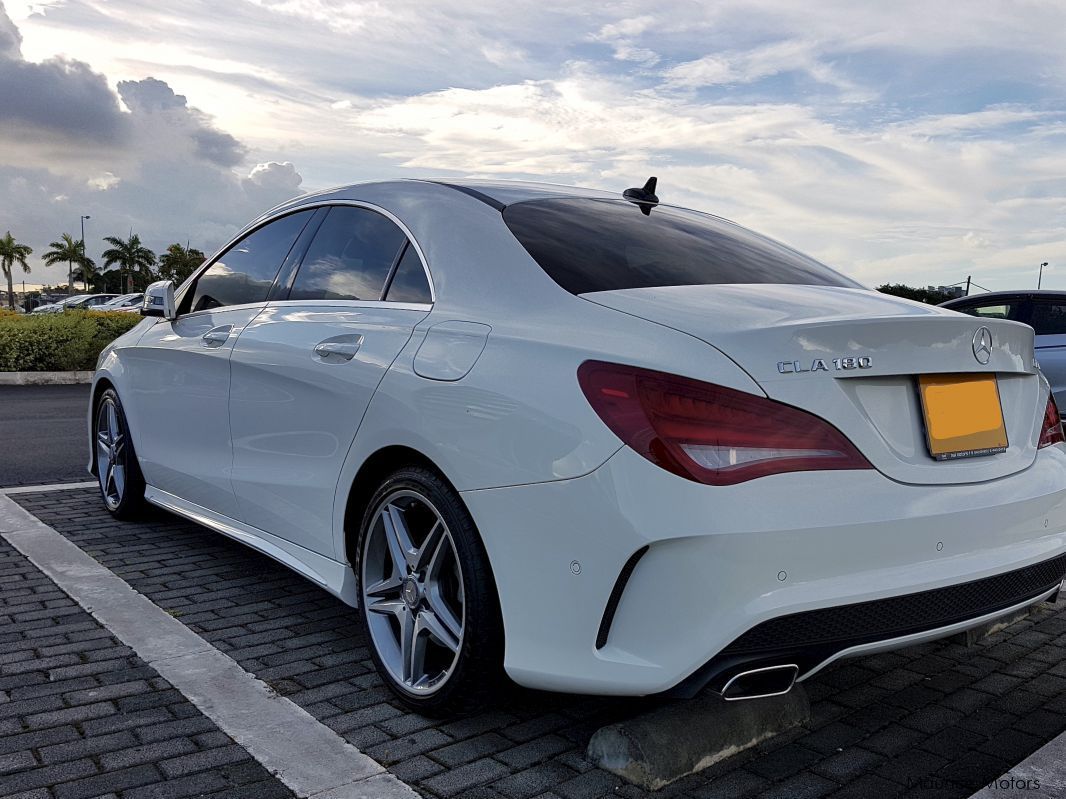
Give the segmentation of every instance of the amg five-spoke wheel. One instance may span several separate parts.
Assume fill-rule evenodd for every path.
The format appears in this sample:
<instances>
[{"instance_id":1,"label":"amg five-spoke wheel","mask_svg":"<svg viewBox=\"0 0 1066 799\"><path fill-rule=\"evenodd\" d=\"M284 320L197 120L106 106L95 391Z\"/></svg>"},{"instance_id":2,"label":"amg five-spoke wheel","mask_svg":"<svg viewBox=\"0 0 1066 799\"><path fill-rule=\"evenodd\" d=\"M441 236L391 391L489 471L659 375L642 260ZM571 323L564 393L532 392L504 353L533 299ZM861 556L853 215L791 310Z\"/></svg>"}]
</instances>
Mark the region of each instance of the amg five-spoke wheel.
<instances>
[{"instance_id":1,"label":"amg five-spoke wheel","mask_svg":"<svg viewBox=\"0 0 1066 799\"><path fill-rule=\"evenodd\" d=\"M367 509L360 534L359 575L361 613L379 671L401 700L423 712L451 712L475 707L489 693L499 677L502 639L498 605L487 560L468 514L453 490L429 470L410 468L397 472L380 487Z\"/></svg>"},{"instance_id":2,"label":"amg five-spoke wheel","mask_svg":"<svg viewBox=\"0 0 1066 799\"><path fill-rule=\"evenodd\" d=\"M94 431L96 471L103 501L110 512L120 518L129 518L139 511L143 503L145 485L136 457L122 405L115 391L109 388L102 393L97 403L94 421Z\"/></svg>"},{"instance_id":3,"label":"amg five-spoke wheel","mask_svg":"<svg viewBox=\"0 0 1066 799\"><path fill-rule=\"evenodd\" d=\"M465 609L463 582L454 544L445 522L426 499L411 491L403 490L391 495L382 504L365 543L362 580L362 599L366 608L371 636L385 666L402 688L416 694L431 694L446 682L454 667L462 644Z\"/></svg>"},{"instance_id":4,"label":"amg five-spoke wheel","mask_svg":"<svg viewBox=\"0 0 1066 799\"><path fill-rule=\"evenodd\" d=\"M124 494L126 482L126 469L125 436L119 421L117 406L112 398L107 397L99 405L97 413L97 431L96 436L98 477L103 498L108 510L114 510L120 505Z\"/></svg>"}]
</instances>

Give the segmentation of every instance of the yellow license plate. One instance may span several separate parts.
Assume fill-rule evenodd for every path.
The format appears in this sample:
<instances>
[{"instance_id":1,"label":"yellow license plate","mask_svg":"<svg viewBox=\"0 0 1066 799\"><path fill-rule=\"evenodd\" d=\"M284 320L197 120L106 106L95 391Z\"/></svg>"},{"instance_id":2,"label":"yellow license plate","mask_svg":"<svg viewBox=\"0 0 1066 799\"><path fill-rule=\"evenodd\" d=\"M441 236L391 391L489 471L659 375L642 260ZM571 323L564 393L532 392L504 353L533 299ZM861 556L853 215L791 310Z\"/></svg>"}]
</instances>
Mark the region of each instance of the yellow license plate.
<instances>
[{"instance_id":1,"label":"yellow license plate","mask_svg":"<svg viewBox=\"0 0 1066 799\"><path fill-rule=\"evenodd\" d=\"M996 454L1006 451L1008 445L997 381L994 375L947 374L919 376L919 387L930 454L937 460L947 460Z\"/></svg>"}]
</instances>

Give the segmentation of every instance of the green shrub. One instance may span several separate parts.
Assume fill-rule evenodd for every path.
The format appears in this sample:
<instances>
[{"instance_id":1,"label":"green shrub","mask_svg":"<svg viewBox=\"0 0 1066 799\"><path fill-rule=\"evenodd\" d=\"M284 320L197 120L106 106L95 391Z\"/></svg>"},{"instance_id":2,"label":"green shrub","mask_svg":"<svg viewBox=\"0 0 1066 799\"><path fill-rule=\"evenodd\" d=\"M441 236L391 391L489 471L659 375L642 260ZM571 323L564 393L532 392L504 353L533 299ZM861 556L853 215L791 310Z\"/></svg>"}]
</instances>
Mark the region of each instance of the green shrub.
<instances>
[{"instance_id":1,"label":"green shrub","mask_svg":"<svg viewBox=\"0 0 1066 799\"><path fill-rule=\"evenodd\" d=\"M69 311L52 314L0 314L0 371L49 371L92 370L102 349L118 336L135 326L142 319L139 314L119 312Z\"/></svg>"}]
</instances>

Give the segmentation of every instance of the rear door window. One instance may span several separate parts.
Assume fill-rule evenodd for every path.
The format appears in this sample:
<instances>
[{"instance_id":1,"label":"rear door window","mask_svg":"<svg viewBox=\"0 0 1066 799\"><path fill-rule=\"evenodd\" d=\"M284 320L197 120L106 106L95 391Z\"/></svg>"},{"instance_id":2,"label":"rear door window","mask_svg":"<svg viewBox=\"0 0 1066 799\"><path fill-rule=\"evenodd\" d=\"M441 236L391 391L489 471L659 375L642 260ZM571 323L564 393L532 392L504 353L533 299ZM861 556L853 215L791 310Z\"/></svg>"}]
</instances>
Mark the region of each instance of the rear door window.
<instances>
[{"instance_id":1,"label":"rear door window","mask_svg":"<svg viewBox=\"0 0 1066 799\"><path fill-rule=\"evenodd\" d=\"M297 273L289 296L290 300L380 300L387 278L407 238L400 228L385 216L365 208L338 206L332 208L315 235Z\"/></svg>"},{"instance_id":2,"label":"rear door window","mask_svg":"<svg viewBox=\"0 0 1066 799\"><path fill-rule=\"evenodd\" d=\"M503 213L505 223L531 256L556 283L573 294L611 290L667 286L764 283L820 285L862 288L859 284L795 250L719 218L682 209L657 205L646 215L638 205L624 200L565 199L528 200L507 206Z\"/></svg>"},{"instance_id":3,"label":"rear door window","mask_svg":"<svg viewBox=\"0 0 1066 799\"><path fill-rule=\"evenodd\" d=\"M386 294L385 299L392 302L415 303L427 304L432 302L432 297L426 273L422 263L413 245L408 244L400 260Z\"/></svg>"}]
</instances>

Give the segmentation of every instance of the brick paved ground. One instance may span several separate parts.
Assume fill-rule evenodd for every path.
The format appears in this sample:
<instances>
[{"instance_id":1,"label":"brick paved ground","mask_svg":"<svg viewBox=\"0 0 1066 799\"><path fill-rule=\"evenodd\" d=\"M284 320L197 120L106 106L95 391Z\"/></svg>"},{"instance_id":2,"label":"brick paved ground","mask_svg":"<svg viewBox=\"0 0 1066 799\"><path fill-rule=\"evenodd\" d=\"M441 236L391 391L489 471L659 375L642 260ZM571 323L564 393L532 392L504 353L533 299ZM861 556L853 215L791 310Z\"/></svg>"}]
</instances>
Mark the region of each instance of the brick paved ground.
<instances>
[{"instance_id":1,"label":"brick paved ground","mask_svg":"<svg viewBox=\"0 0 1066 799\"><path fill-rule=\"evenodd\" d=\"M236 660L428 796L497 798L643 796L643 792L592 766L582 757L590 734L601 725L648 707L651 702L590 699L520 692L496 711L444 724L409 713L394 702L374 672L352 610L269 559L209 531L158 511L139 524L117 524L103 511L92 489L14 497L24 506ZM1064 601L968 650L958 643L942 642L840 663L806 683L813 710L812 724L658 792L655 797L894 797L964 797L1004 772L1066 728L1066 605Z\"/></svg>"},{"instance_id":2,"label":"brick paved ground","mask_svg":"<svg viewBox=\"0 0 1066 799\"><path fill-rule=\"evenodd\" d=\"M275 798L293 795L191 704L101 626L6 542L0 539L0 796L16 799L85 799L105 796L126 799L165 799L193 796Z\"/></svg>"}]
</instances>

